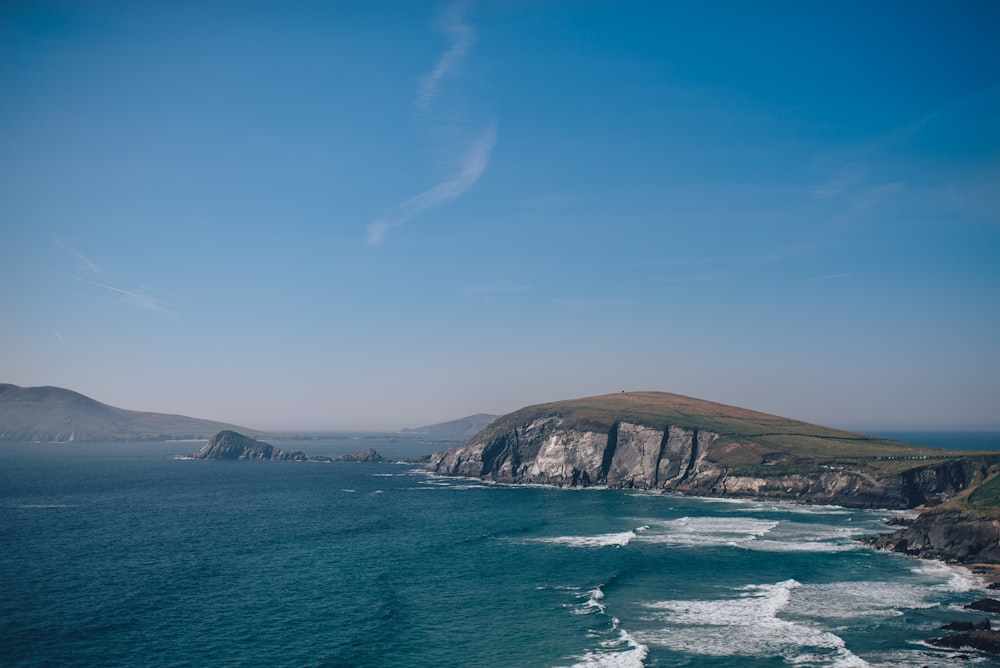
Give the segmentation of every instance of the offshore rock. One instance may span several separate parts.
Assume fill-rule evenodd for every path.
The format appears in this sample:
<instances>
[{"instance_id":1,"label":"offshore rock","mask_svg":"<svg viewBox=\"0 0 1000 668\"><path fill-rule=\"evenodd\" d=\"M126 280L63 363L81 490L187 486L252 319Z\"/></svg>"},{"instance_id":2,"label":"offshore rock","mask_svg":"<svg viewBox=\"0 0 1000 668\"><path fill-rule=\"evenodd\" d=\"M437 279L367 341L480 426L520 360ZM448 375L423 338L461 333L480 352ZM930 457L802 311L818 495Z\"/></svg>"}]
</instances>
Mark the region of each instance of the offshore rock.
<instances>
[{"instance_id":1,"label":"offshore rock","mask_svg":"<svg viewBox=\"0 0 1000 668\"><path fill-rule=\"evenodd\" d=\"M987 630L974 630L964 633L938 638L928 639L928 643L935 646L956 649L973 649L995 655L1000 655L1000 631Z\"/></svg>"},{"instance_id":2,"label":"offshore rock","mask_svg":"<svg viewBox=\"0 0 1000 668\"><path fill-rule=\"evenodd\" d=\"M963 606L967 609L977 610L978 611L992 613L1000 613L1000 601L989 598L984 598Z\"/></svg>"},{"instance_id":3,"label":"offshore rock","mask_svg":"<svg viewBox=\"0 0 1000 668\"><path fill-rule=\"evenodd\" d=\"M890 534L870 538L863 540L874 547L928 559L937 559L955 563L1000 563L1000 520L956 509L932 509L923 513L911 524Z\"/></svg>"},{"instance_id":4,"label":"offshore rock","mask_svg":"<svg viewBox=\"0 0 1000 668\"><path fill-rule=\"evenodd\" d=\"M348 454L342 455L336 458L336 461L362 462L377 463L385 462L387 460L372 448L369 448L353 454Z\"/></svg>"},{"instance_id":5,"label":"offshore rock","mask_svg":"<svg viewBox=\"0 0 1000 668\"><path fill-rule=\"evenodd\" d=\"M199 452L192 455L192 458L212 460L282 460L305 461L309 458L301 451L287 451L265 442L253 439L233 431L225 430L214 435Z\"/></svg>"}]
</instances>

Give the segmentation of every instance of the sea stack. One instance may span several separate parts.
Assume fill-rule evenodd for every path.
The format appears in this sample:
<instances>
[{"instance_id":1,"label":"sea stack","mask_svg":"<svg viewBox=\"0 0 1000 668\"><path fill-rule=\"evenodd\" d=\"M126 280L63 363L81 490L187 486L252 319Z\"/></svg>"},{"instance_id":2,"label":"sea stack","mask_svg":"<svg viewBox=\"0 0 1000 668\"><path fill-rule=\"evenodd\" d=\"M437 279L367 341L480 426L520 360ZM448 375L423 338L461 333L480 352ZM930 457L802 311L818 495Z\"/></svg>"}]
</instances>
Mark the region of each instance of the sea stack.
<instances>
[{"instance_id":1,"label":"sea stack","mask_svg":"<svg viewBox=\"0 0 1000 668\"><path fill-rule=\"evenodd\" d=\"M214 435L199 452L190 456L196 459L221 460L278 460L307 461L307 457L302 451L287 451L262 441L256 440L233 431L225 430Z\"/></svg>"}]
</instances>

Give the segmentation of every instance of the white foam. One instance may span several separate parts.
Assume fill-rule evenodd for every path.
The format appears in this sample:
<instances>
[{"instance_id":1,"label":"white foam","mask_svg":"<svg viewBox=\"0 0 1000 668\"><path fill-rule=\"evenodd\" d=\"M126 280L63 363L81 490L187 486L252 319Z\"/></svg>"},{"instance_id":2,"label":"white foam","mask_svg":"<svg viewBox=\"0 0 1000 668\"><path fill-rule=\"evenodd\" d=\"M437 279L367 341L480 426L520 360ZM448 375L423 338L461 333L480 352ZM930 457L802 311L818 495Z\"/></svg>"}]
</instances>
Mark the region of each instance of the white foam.
<instances>
[{"instance_id":1,"label":"white foam","mask_svg":"<svg viewBox=\"0 0 1000 668\"><path fill-rule=\"evenodd\" d=\"M778 521L753 518L711 517L684 517L679 519L661 523L653 530L643 532L641 540L645 542L685 546L705 546L738 545L744 544L768 533L778 525Z\"/></svg>"},{"instance_id":2,"label":"white foam","mask_svg":"<svg viewBox=\"0 0 1000 668\"><path fill-rule=\"evenodd\" d=\"M939 561L921 560L918 566L909 569L915 574L929 577L941 581L937 584L931 585L930 589L937 591L960 593L986 589L986 583L966 568L947 564Z\"/></svg>"},{"instance_id":3,"label":"white foam","mask_svg":"<svg viewBox=\"0 0 1000 668\"><path fill-rule=\"evenodd\" d=\"M648 647L639 642L634 636L623 629L617 628L619 634L616 639L600 642L601 649L590 651L583 655L574 658L577 662L572 664L571 668L643 668L643 662L648 654ZM618 620L614 620L616 629Z\"/></svg>"},{"instance_id":4,"label":"white foam","mask_svg":"<svg viewBox=\"0 0 1000 668\"><path fill-rule=\"evenodd\" d=\"M525 539L530 542L557 544L580 548L600 548L612 546L623 547L629 544L637 535L632 531L603 534L589 536L563 536L532 538Z\"/></svg>"},{"instance_id":5,"label":"white foam","mask_svg":"<svg viewBox=\"0 0 1000 668\"><path fill-rule=\"evenodd\" d=\"M933 607L936 603L928 600L928 591L925 587L900 582L859 581L806 585L796 589L792 596L791 616L840 620L869 617L901 616L906 609L921 609Z\"/></svg>"},{"instance_id":6,"label":"white foam","mask_svg":"<svg viewBox=\"0 0 1000 668\"><path fill-rule=\"evenodd\" d=\"M664 646L676 651L711 656L779 656L798 661L800 665L823 665L862 666L868 665L847 649L839 636L806 623L783 620L777 616L789 603L793 592L803 586L794 579L773 584L755 585L739 588L740 597L717 600L671 600L648 603L644 606L652 612L649 620L667 623L663 630L635 633L639 641L652 645ZM803 649L819 649L827 651L803 653Z\"/></svg>"}]
</instances>

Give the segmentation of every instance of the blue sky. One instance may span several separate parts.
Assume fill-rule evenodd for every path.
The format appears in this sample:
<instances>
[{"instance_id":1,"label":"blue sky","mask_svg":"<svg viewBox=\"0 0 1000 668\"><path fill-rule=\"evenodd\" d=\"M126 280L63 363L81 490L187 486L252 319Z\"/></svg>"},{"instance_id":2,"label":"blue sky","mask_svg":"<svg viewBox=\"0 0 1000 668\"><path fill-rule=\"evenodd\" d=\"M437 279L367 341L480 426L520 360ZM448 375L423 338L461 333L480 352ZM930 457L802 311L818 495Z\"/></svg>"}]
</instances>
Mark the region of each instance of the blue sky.
<instances>
[{"instance_id":1,"label":"blue sky","mask_svg":"<svg viewBox=\"0 0 1000 668\"><path fill-rule=\"evenodd\" d=\"M664 390L847 428L1000 428L1000 11L996 2L914 3L547 2L484 0L477 2L4 2L0 18L0 383L65 386L124 408L182 413L269 429L398 428L622 389Z\"/></svg>"}]
</instances>

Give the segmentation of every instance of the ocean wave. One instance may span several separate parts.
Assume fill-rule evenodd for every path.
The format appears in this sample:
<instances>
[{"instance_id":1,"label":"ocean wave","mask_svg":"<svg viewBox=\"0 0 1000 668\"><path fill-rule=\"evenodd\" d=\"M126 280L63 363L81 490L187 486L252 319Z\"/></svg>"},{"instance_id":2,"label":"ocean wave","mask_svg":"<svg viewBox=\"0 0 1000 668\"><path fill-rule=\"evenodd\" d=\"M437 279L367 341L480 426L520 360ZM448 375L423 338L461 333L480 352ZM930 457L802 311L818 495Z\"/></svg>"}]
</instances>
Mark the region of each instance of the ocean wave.
<instances>
[{"instance_id":1,"label":"ocean wave","mask_svg":"<svg viewBox=\"0 0 1000 668\"><path fill-rule=\"evenodd\" d=\"M612 546L617 547L623 547L629 544L638 535L632 531L580 536L561 536L532 538L524 539L528 542L556 544L580 548L599 548Z\"/></svg>"},{"instance_id":2,"label":"ocean wave","mask_svg":"<svg viewBox=\"0 0 1000 668\"><path fill-rule=\"evenodd\" d=\"M779 521L754 518L706 517L683 517L676 520L661 522L650 521L650 530L644 531L641 540L647 543L659 543L682 546L700 547L705 546L740 545L766 534L779 525Z\"/></svg>"},{"instance_id":3,"label":"ocean wave","mask_svg":"<svg viewBox=\"0 0 1000 668\"><path fill-rule=\"evenodd\" d=\"M921 560L918 565L910 569L912 573L930 578L939 581L938 584L930 585L931 590L942 592L960 593L986 589L987 585L985 581L964 567L952 565L939 561Z\"/></svg>"},{"instance_id":4,"label":"ocean wave","mask_svg":"<svg viewBox=\"0 0 1000 668\"><path fill-rule=\"evenodd\" d=\"M802 587L801 583L792 579L774 584L751 585L738 588L739 597L716 600L673 600L644 603L650 614L648 620L667 624L662 630L636 633L638 641L650 645L663 646L675 651L711 656L781 656L802 666L822 665L863 666L868 665L847 649L843 640L835 634L806 623L778 618L778 614L787 607L792 598L792 592Z\"/></svg>"},{"instance_id":5,"label":"ocean wave","mask_svg":"<svg viewBox=\"0 0 1000 668\"><path fill-rule=\"evenodd\" d=\"M606 613L606 606L601 601L606 597L600 586L592 590L577 595L577 599L586 598L586 600L582 605L574 606L573 613L581 615L585 614L602 613Z\"/></svg>"},{"instance_id":6,"label":"ocean wave","mask_svg":"<svg viewBox=\"0 0 1000 668\"><path fill-rule=\"evenodd\" d=\"M618 628L618 638L601 642L601 648L573 658L576 662L569 668L642 668L648 653L648 647L641 643L631 634L623 629Z\"/></svg>"},{"instance_id":7,"label":"ocean wave","mask_svg":"<svg viewBox=\"0 0 1000 668\"><path fill-rule=\"evenodd\" d=\"M794 616L814 619L841 620L869 617L880 617L901 616L904 610L933 608L937 603L928 599L929 591L923 586L895 581L891 582L873 581L853 581L806 585L796 590L793 595L791 608Z\"/></svg>"}]
</instances>

